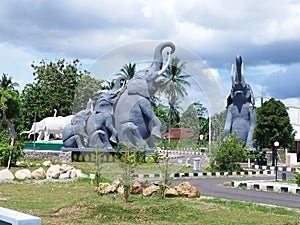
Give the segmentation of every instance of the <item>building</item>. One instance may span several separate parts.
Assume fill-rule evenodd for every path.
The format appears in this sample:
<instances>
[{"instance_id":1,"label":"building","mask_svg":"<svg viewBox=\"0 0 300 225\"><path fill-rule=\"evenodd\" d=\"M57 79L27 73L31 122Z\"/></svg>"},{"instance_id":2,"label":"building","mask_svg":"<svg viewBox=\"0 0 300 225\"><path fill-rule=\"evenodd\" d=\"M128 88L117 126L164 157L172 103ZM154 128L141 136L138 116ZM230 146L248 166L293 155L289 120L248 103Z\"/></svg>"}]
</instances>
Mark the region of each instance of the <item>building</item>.
<instances>
[{"instance_id":1,"label":"building","mask_svg":"<svg viewBox=\"0 0 300 225\"><path fill-rule=\"evenodd\" d=\"M295 136L295 142L293 147L287 155L289 157L290 163L291 164L299 164L300 162L300 106L290 105L286 104L286 108L290 118L290 121L296 133Z\"/></svg>"}]
</instances>

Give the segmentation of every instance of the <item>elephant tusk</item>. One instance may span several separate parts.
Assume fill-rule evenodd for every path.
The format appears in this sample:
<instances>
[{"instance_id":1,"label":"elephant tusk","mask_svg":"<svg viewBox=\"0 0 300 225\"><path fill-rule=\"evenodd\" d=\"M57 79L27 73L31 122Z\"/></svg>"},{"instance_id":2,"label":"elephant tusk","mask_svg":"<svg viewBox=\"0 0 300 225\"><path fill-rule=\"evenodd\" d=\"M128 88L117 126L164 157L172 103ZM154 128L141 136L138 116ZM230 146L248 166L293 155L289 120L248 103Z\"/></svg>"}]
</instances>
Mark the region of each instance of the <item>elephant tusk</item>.
<instances>
[{"instance_id":1,"label":"elephant tusk","mask_svg":"<svg viewBox=\"0 0 300 225\"><path fill-rule=\"evenodd\" d=\"M243 71L243 65L244 65L242 62L241 69L241 82L243 87L247 86L246 85L246 84Z\"/></svg>"},{"instance_id":2,"label":"elephant tusk","mask_svg":"<svg viewBox=\"0 0 300 225\"><path fill-rule=\"evenodd\" d=\"M231 73L232 87L236 86L235 85L234 76L234 67L233 63L231 69Z\"/></svg>"},{"instance_id":3,"label":"elephant tusk","mask_svg":"<svg viewBox=\"0 0 300 225\"><path fill-rule=\"evenodd\" d=\"M126 86L126 82L124 82L121 87L120 89L119 87L117 94L119 94L123 92L125 90Z\"/></svg>"},{"instance_id":4,"label":"elephant tusk","mask_svg":"<svg viewBox=\"0 0 300 225\"><path fill-rule=\"evenodd\" d=\"M168 51L167 53L168 57L166 63L162 68L162 69L158 71L158 76L159 76L168 68L170 61L171 56L169 55L171 55Z\"/></svg>"}]
</instances>

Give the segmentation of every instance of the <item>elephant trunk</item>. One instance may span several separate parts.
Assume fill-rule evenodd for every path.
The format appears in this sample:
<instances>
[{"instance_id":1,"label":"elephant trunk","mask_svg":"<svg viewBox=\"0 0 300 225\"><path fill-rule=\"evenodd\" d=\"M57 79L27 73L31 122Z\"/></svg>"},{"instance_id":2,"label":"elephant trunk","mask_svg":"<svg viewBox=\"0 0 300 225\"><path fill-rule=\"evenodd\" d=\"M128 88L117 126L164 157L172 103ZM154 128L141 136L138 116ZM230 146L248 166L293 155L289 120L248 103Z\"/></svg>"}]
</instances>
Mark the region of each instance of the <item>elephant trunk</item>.
<instances>
[{"instance_id":1,"label":"elephant trunk","mask_svg":"<svg viewBox=\"0 0 300 225\"><path fill-rule=\"evenodd\" d=\"M237 54L236 61L236 72L235 81L234 83L232 78L232 82L233 82L232 86L235 86L235 84L242 84L243 87L247 86L246 85L244 76L243 71L243 66L242 57L238 55ZM233 69L232 70L233 72Z\"/></svg>"},{"instance_id":2,"label":"elephant trunk","mask_svg":"<svg viewBox=\"0 0 300 225\"><path fill-rule=\"evenodd\" d=\"M168 54L171 54L175 52L175 45L174 43L170 41L165 41L167 42L162 42L156 46L154 53L154 57L153 62L151 66L154 70L158 71L161 70L163 63L163 58L162 54L163 50L167 47L169 47L171 48L171 52Z\"/></svg>"}]
</instances>

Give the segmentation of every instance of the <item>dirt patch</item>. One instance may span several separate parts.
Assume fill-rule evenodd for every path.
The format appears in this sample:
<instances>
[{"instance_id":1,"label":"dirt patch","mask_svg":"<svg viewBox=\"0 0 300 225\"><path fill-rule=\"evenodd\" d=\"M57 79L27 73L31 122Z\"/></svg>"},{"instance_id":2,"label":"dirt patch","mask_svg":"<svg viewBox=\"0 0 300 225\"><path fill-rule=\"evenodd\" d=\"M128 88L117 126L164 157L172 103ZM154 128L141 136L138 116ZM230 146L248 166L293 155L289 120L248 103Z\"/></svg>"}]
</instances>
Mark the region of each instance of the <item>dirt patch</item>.
<instances>
[{"instance_id":1,"label":"dirt patch","mask_svg":"<svg viewBox=\"0 0 300 225\"><path fill-rule=\"evenodd\" d=\"M83 202L79 202L74 205L70 207L67 207L59 209L57 213L54 214L55 217L58 217L63 216L67 214L73 213L80 210L88 205L86 204L88 203Z\"/></svg>"},{"instance_id":2,"label":"dirt patch","mask_svg":"<svg viewBox=\"0 0 300 225\"><path fill-rule=\"evenodd\" d=\"M9 200L13 197L9 195L0 195L0 201L4 201Z\"/></svg>"}]
</instances>

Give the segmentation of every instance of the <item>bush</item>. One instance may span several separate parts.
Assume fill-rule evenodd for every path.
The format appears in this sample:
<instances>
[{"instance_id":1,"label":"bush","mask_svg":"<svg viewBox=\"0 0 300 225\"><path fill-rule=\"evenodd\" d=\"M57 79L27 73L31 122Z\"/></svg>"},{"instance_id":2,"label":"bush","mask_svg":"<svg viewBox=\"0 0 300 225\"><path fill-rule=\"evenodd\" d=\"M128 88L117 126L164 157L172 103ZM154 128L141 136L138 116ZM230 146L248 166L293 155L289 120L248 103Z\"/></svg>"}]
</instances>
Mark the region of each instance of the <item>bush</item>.
<instances>
[{"instance_id":1,"label":"bush","mask_svg":"<svg viewBox=\"0 0 300 225\"><path fill-rule=\"evenodd\" d=\"M221 144L220 148L217 153L215 159L215 168L221 171L233 171L240 170L240 165L237 163L240 162L245 161L247 158L247 151L245 148L243 143L238 140L238 139L233 132L232 134L228 135L230 136Z\"/></svg>"},{"instance_id":2,"label":"bush","mask_svg":"<svg viewBox=\"0 0 300 225\"><path fill-rule=\"evenodd\" d=\"M295 175L296 183L299 187L300 185L300 172L296 172L294 173Z\"/></svg>"},{"instance_id":3,"label":"bush","mask_svg":"<svg viewBox=\"0 0 300 225\"><path fill-rule=\"evenodd\" d=\"M0 165L3 166L8 166L8 162L11 154L11 158L10 165L15 165L17 161L20 157L22 155L23 143L17 141L14 146L4 142L0 142Z\"/></svg>"}]
</instances>

